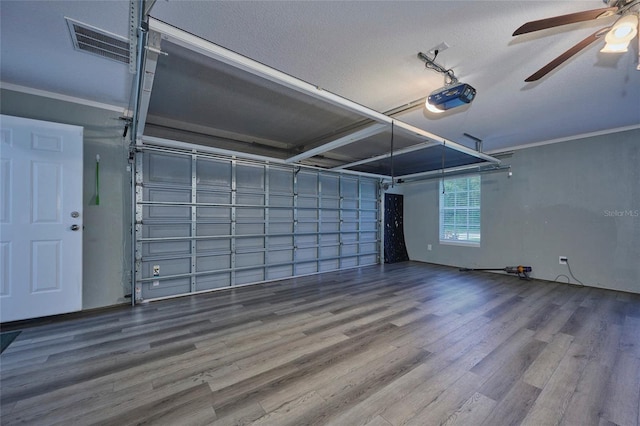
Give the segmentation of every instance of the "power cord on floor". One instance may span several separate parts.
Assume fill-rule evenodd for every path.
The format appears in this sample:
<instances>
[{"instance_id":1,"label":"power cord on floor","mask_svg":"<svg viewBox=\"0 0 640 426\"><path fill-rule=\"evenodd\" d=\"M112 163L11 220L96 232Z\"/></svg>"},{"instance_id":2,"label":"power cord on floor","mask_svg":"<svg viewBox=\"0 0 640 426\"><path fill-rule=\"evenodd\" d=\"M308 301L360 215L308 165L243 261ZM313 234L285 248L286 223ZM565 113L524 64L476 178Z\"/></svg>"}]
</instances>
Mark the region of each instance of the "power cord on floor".
<instances>
[{"instance_id":1,"label":"power cord on floor","mask_svg":"<svg viewBox=\"0 0 640 426\"><path fill-rule=\"evenodd\" d=\"M568 268L569 273L572 278L583 287L585 286L580 280L576 278L572 272L568 259L568 257L566 260L566 264Z\"/></svg>"}]
</instances>

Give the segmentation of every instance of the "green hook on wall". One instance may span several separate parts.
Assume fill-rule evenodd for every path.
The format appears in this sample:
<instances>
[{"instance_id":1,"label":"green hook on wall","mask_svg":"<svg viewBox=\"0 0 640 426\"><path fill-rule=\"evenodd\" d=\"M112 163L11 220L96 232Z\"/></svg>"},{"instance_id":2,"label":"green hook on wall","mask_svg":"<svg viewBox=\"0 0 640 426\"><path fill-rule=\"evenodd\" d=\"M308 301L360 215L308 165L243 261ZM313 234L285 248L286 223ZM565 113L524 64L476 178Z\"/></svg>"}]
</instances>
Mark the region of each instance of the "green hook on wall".
<instances>
[{"instance_id":1,"label":"green hook on wall","mask_svg":"<svg viewBox=\"0 0 640 426\"><path fill-rule=\"evenodd\" d=\"M98 205L100 204L99 185L99 172L100 156L98 153L96 156L95 183L96 187L95 186L96 193L95 200L95 204Z\"/></svg>"}]
</instances>

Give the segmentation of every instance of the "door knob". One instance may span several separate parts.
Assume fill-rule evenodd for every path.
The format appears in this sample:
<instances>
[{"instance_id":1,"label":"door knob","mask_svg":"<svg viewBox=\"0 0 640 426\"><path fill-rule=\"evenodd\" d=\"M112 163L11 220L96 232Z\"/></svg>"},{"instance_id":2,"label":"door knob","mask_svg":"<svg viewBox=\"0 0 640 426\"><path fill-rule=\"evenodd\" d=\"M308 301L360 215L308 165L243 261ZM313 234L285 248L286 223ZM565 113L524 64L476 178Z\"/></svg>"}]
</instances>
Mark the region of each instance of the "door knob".
<instances>
[{"instance_id":1,"label":"door knob","mask_svg":"<svg viewBox=\"0 0 640 426\"><path fill-rule=\"evenodd\" d=\"M75 224L73 224L70 229L73 231L78 231L80 229L79 225Z\"/></svg>"}]
</instances>

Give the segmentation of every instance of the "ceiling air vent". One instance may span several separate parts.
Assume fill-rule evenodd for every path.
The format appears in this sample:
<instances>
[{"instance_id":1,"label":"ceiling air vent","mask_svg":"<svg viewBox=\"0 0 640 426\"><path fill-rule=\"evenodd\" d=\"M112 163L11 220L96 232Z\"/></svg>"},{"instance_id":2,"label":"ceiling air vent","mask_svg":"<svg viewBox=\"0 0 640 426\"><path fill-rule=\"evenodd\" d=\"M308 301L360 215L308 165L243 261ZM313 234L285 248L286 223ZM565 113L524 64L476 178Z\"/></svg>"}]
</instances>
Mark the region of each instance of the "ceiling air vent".
<instances>
[{"instance_id":1,"label":"ceiling air vent","mask_svg":"<svg viewBox=\"0 0 640 426\"><path fill-rule=\"evenodd\" d=\"M69 18L65 18L67 22L75 49L81 51L89 53L120 62L120 63L129 64L129 42L127 38L119 36L74 20Z\"/></svg>"}]
</instances>

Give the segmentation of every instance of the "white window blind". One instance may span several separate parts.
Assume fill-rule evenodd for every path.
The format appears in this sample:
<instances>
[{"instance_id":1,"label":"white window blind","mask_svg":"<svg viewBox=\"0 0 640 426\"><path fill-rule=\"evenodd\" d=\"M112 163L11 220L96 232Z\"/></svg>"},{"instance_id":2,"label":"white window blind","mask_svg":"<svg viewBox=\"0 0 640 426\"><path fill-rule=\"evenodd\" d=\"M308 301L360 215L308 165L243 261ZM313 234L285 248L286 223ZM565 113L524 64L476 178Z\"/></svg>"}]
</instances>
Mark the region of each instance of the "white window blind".
<instances>
[{"instance_id":1,"label":"white window blind","mask_svg":"<svg viewBox=\"0 0 640 426\"><path fill-rule=\"evenodd\" d=\"M480 202L481 198L481 179L479 174L467 177L444 179L440 184L440 221L439 238L441 243L456 243L479 246L481 238Z\"/></svg>"}]
</instances>

